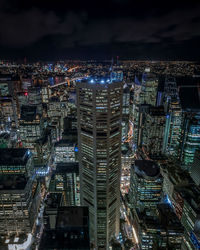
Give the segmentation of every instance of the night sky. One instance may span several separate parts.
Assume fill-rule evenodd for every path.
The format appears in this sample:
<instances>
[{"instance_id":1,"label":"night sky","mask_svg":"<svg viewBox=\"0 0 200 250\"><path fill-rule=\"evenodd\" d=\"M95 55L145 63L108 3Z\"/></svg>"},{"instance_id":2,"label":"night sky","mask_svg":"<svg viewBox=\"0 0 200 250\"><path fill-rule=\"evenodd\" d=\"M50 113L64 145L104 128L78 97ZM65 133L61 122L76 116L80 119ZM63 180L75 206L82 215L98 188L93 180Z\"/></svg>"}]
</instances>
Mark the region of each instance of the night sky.
<instances>
[{"instance_id":1,"label":"night sky","mask_svg":"<svg viewBox=\"0 0 200 250\"><path fill-rule=\"evenodd\" d=\"M73 0L58 1L38 0L33 1L29 0L24 1L16 0L0 0L0 59L12 59L23 58L26 56L27 60L34 60L81 59L109 59L113 56L118 56L122 59L177 60L200 60L200 3L191 0L183 1L167 1L121 0L92 0L94 1L84 0L81 1Z\"/></svg>"}]
</instances>

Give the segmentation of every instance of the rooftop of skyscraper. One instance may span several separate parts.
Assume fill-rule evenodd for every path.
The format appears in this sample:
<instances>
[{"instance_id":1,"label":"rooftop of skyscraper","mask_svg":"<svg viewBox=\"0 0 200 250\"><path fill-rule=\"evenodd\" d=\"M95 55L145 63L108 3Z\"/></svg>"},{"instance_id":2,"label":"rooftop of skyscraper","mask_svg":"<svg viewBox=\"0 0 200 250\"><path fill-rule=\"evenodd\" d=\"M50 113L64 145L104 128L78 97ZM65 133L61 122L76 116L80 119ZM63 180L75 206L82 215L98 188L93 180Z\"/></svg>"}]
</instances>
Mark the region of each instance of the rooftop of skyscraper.
<instances>
[{"instance_id":1,"label":"rooftop of skyscraper","mask_svg":"<svg viewBox=\"0 0 200 250\"><path fill-rule=\"evenodd\" d=\"M28 149L24 148L0 148L0 165L6 166L21 165L26 165L27 162L31 155L30 151Z\"/></svg>"},{"instance_id":2,"label":"rooftop of skyscraper","mask_svg":"<svg viewBox=\"0 0 200 250\"><path fill-rule=\"evenodd\" d=\"M28 181L28 179L23 175L15 175L11 174L9 175L0 175L0 190L23 190L25 187Z\"/></svg>"},{"instance_id":3,"label":"rooftop of skyscraper","mask_svg":"<svg viewBox=\"0 0 200 250\"><path fill-rule=\"evenodd\" d=\"M178 218L169 204L165 204L163 203L157 205L156 209L146 209L143 211L139 211L137 208L137 214L139 217L142 222L143 220L142 226L148 230L151 228L152 229L158 229L166 230L166 231L170 230L170 231L174 229L175 230L178 232L183 233L184 231L183 227L180 222Z\"/></svg>"},{"instance_id":4,"label":"rooftop of skyscraper","mask_svg":"<svg viewBox=\"0 0 200 250\"><path fill-rule=\"evenodd\" d=\"M131 167L133 167L136 174L141 177L146 178L157 178L160 174L160 168L157 164L156 162L149 160L135 160L135 164Z\"/></svg>"}]
</instances>

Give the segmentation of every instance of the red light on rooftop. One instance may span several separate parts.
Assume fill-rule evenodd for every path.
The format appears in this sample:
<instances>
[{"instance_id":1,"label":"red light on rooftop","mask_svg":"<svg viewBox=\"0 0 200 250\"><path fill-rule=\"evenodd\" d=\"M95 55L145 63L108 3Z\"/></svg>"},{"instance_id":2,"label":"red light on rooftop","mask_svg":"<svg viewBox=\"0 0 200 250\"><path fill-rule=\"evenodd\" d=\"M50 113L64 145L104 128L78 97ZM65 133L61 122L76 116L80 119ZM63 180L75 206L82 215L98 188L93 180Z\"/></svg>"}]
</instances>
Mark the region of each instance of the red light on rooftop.
<instances>
[{"instance_id":1,"label":"red light on rooftop","mask_svg":"<svg viewBox=\"0 0 200 250\"><path fill-rule=\"evenodd\" d=\"M28 93L26 92L23 94L26 96L28 96Z\"/></svg>"}]
</instances>

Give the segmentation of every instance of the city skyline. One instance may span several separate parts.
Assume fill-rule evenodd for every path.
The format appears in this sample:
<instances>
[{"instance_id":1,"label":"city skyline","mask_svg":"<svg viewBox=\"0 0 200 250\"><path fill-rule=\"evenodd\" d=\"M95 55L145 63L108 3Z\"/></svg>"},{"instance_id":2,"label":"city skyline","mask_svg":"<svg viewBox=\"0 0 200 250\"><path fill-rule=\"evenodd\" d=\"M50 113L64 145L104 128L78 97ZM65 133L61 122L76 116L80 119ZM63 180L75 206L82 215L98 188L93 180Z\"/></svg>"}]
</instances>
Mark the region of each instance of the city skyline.
<instances>
[{"instance_id":1,"label":"city skyline","mask_svg":"<svg viewBox=\"0 0 200 250\"><path fill-rule=\"evenodd\" d=\"M0 218L0 249L47 250L61 249L88 250L149 250L158 249L195 250L200 248L200 188L199 183L200 163L199 159L200 143L200 65L194 62L132 61L121 61L117 58L108 62L87 61L58 61L54 63L37 62L35 63L0 61Z\"/></svg>"}]
</instances>

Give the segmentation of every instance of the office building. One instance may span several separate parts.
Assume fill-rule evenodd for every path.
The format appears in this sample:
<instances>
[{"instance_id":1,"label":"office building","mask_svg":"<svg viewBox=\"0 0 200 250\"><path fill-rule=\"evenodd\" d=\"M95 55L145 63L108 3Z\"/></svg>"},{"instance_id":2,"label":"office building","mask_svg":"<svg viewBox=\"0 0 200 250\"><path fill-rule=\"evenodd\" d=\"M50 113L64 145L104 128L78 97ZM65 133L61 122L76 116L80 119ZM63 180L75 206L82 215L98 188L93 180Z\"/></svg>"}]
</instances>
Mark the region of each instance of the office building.
<instances>
[{"instance_id":1,"label":"office building","mask_svg":"<svg viewBox=\"0 0 200 250\"><path fill-rule=\"evenodd\" d=\"M79 152L80 174L81 204L89 206L90 214L90 235L92 241L98 249L108 249L110 238L119 233L119 218L120 196L120 179L121 157L121 130L122 108L122 82L113 82L108 79L91 79L88 81L83 81L77 84L77 96L78 118L78 146Z\"/></svg>"},{"instance_id":2,"label":"office building","mask_svg":"<svg viewBox=\"0 0 200 250\"><path fill-rule=\"evenodd\" d=\"M4 99L4 97L0 97L0 111L2 118L4 130L9 130L13 127L16 127L18 123L17 117L17 113L16 102L11 96L9 97L6 96Z\"/></svg>"},{"instance_id":3,"label":"office building","mask_svg":"<svg viewBox=\"0 0 200 250\"><path fill-rule=\"evenodd\" d=\"M39 249L46 249L51 250L56 249L69 250L67 249L76 250L90 250L89 223L89 212L87 207L80 206L78 207L74 206L66 207L61 206L61 194L51 194L47 198L44 214L44 223L45 225L40 245Z\"/></svg>"},{"instance_id":4,"label":"office building","mask_svg":"<svg viewBox=\"0 0 200 250\"><path fill-rule=\"evenodd\" d=\"M0 148L0 175L15 174L23 174L29 177L32 176L33 172L33 160L31 154L29 150L24 148Z\"/></svg>"},{"instance_id":5,"label":"office building","mask_svg":"<svg viewBox=\"0 0 200 250\"><path fill-rule=\"evenodd\" d=\"M64 130L62 136L63 139L66 140L70 141L74 143L78 143L78 139L77 124L77 117L76 119L75 115L70 115L64 118Z\"/></svg>"},{"instance_id":6,"label":"office building","mask_svg":"<svg viewBox=\"0 0 200 250\"><path fill-rule=\"evenodd\" d=\"M130 187L129 192L130 204L132 208L138 208L142 210L142 209L146 207L150 208L150 207L154 208L160 201L161 200L162 186L163 179L160 173L160 168L156 163L156 162L148 160L135 160L135 163L131 168Z\"/></svg>"},{"instance_id":7,"label":"office building","mask_svg":"<svg viewBox=\"0 0 200 250\"><path fill-rule=\"evenodd\" d=\"M200 248L200 232L199 228L200 208L200 189L194 182L187 171L182 169L180 166L180 162L177 163L170 159L165 163L161 165L161 172L164 179L163 184L163 194L167 195L167 199L168 203L172 206L174 211L181 222L185 229L182 245L182 249L189 249L194 250Z\"/></svg>"},{"instance_id":8,"label":"office building","mask_svg":"<svg viewBox=\"0 0 200 250\"><path fill-rule=\"evenodd\" d=\"M190 86L192 87L181 87L179 91L180 98L183 111L182 118L182 124L180 140L179 157L179 158L182 163L182 167L185 169L189 170L193 162L194 158L195 151L200 148L200 107L199 94L198 87ZM198 77L193 80L198 81Z\"/></svg>"},{"instance_id":9,"label":"office building","mask_svg":"<svg viewBox=\"0 0 200 250\"><path fill-rule=\"evenodd\" d=\"M189 185L191 186L186 186L182 188L179 188L178 191L180 195L183 200L183 205L184 203L182 210L181 222L185 229L184 240L182 245L184 250L188 249L192 249L192 250L196 249L200 249L200 197L200 188L195 185Z\"/></svg>"},{"instance_id":10,"label":"office building","mask_svg":"<svg viewBox=\"0 0 200 250\"><path fill-rule=\"evenodd\" d=\"M182 121L182 109L178 100L175 100L170 102L167 113L166 118L165 132L164 137L165 135L164 141L163 152L164 152L170 155L177 156L178 156L179 152L179 143L181 135Z\"/></svg>"},{"instance_id":11,"label":"office building","mask_svg":"<svg viewBox=\"0 0 200 250\"><path fill-rule=\"evenodd\" d=\"M173 211L173 209L167 204L158 204L154 210L148 209L148 208L141 212L140 210L136 210L136 219L135 224L136 232L138 236L138 244L141 249L172 249L181 250L181 246L183 238L184 233L184 229L179 220Z\"/></svg>"},{"instance_id":12,"label":"office building","mask_svg":"<svg viewBox=\"0 0 200 250\"><path fill-rule=\"evenodd\" d=\"M55 164L60 163L77 162L78 160L78 150L77 143L62 139L62 140L59 141L55 143L54 148L55 154L54 152L55 158Z\"/></svg>"},{"instance_id":13,"label":"office building","mask_svg":"<svg viewBox=\"0 0 200 250\"><path fill-rule=\"evenodd\" d=\"M155 75L147 73L143 73L141 80L138 79L138 76L135 76L134 92L133 105L133 116L132 114L133 120L133 141L135 150L139 145L140 143L138 136L139 138L139 120L141 119L140 115L140 105L145 104L155 106L156 104L157 93L158 81L157 77Z\"/></svg>"},{"instance_id":14,"label":"office building","mask_svg":"<svg viewBox=\"0 0 200 250\"><path fill-rule=\"evenodd\" d=\"M189 121L187 132L187 136L185 142L183 154L183 164L188 166L192 164L194 159L195 151L198 149L200 149L200 116L195 117Z\"/></svg>"},{"instance_id":15,"label":"office building","mask_svg":"<svg viewBox=\"0 0 200 250\"><path fill-rule=\"evenodd\" d=\"M36 154L34 160L35 163L40 164L44 164L44 165L48 164L51 158L52 148L51 132L52 131L47 128L46 128L43 133L42 137L36 140L35 143Z\"/></svg>"},{"instance_id":16,"label":"office building","mask_svg":"<svg viewBox=\"0 0 200 250\"><path fill-rule=\"evenodd\" d=\"M142 133L141 145L146 147L148 154L149 152L150 157L158 157L162 155L163 153L164 139L165 125L166 121L166 117L163 106L158 107L154 107L150 106L146 113L145 112L144 123Z\"/></svg>"},{"instance_id":17,"label":"office building","mask_svg":"<svg viewBox=\"0 0 200 250\"><path fill-rule=\"evenodd\" d=\"M63 197L62 198L62 205L65 206L76 206L80 205L80 185L79 170L79 166L77 162L70 162L66 163L59 163L56 165L56 169L53 173L51 177L49 188L49 192L54 193L61 193Z\"/></svg>"},{"instance_id":18,"label":"office building","mask_svg":"<svg viewBox=\"0 0 200 250\"><path fill-rule=\"evenodd\" d=\"M142 103L147 104L149 104L153 106L156 106L157 94L158 83L158 79L156 75L149 73L144 73L142 77L142 82L143 94Z\"/></svg>"},{"instance_id":19,"label":"office building","mask_svg":"<svg viewBox=\"0 0 200 250\"><path fill-rule=\"evenodd\" d=\"M39 139L41 137L44 129L44 125L43 120L37 113L37 108L34 106L22 106L21 109L21 116L19 122L19 131L20 139L22 143L23 147L31 149L35 156L36 154L36 146L35 148L36 140Z\"/></svg>"},{"instance_id":20,"label":"office building","mask_svg":"<svg viewBox=\"0 0 200 250\"><path fill-rule=\"evenodd\" d=\"M128 137L129 123L130 104L130 89L128 85L126 83L123 87L123 92L122 109L122 140L124 140Z\"/></svg>"},{"instance_id":21,"label":"office building","mask_svg":"<svg viewBox=\"0 0 200 250\"><path fill-rule=\"evenodd\" d=\"M200 184L200 150L196 150L193 163L191 166L190 170L190 174L193 180L196 184L197 185L199 186Z\"/></svg>"},{"instance_id":22,"label":"office building","mask_svg":"<svg viewBox=\"0 0 200 250\"><path fill-rule=\"evenodd\" d=\"M41 193L40 184L36 181L33 168L33 164L32 157L28 149L18 148L12 149L0 149L0 219L0 233L3 246L7 246L9 249L9 245L19 245L23 245L22 243L30 240L29 237L33 231L36 218L41 199Z\"/></svg>"},{"instance_id":23,"label":"office building","mask_svg":"<svg viewBox=\"0 0 200 250\"><path fill-rule=\"evenodd\" d=\"M42 101L41 88L39 87L32 86L28 88L28 101L29 105L36 107L37 111L37 115L38 114L42 116L43 110Z\"/></svg>"}]
</instances>

